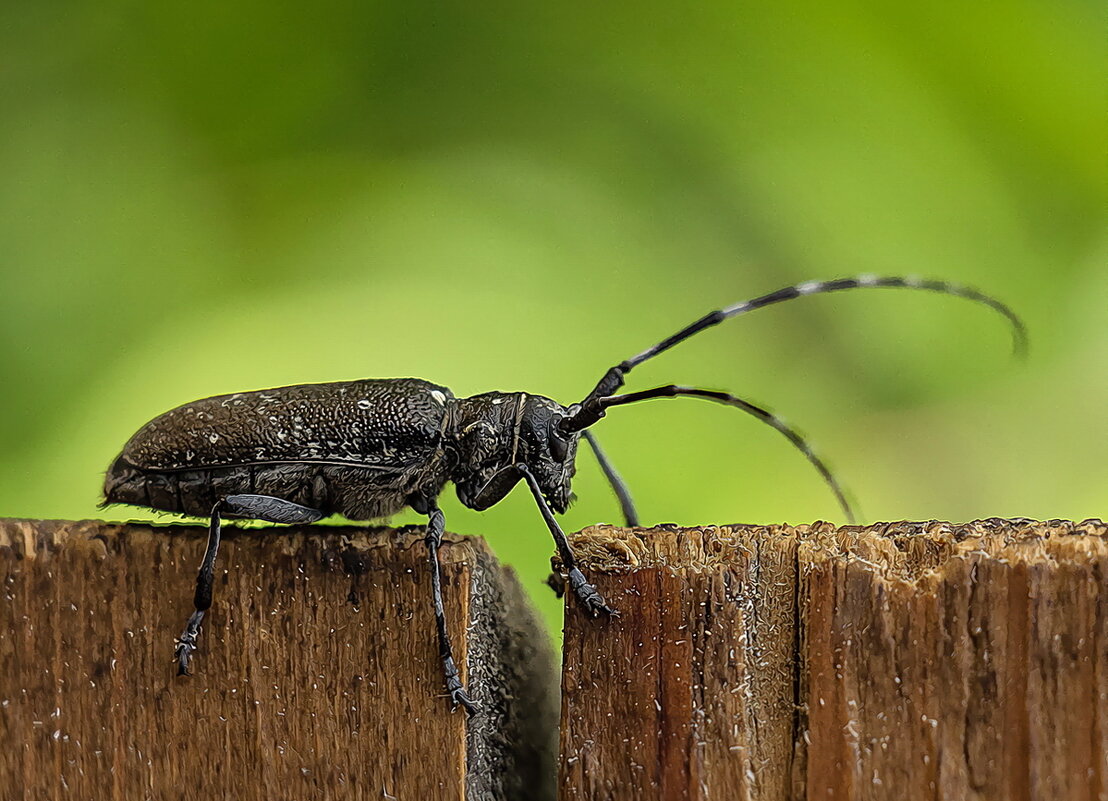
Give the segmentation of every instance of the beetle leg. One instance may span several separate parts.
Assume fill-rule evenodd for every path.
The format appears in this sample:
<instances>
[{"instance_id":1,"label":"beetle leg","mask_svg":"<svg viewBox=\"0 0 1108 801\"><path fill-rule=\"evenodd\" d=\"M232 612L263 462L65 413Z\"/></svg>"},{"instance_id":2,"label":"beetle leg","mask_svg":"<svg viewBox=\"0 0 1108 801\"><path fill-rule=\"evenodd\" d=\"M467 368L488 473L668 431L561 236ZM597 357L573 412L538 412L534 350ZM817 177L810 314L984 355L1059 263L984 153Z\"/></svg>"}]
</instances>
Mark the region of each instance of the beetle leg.
<instances>
[{"instance_id":1,"label":"beetle leg","mask_svg":"<svg viewBox=\"0 0 1108 801\"><path fill-rule=\"evenodd\" d=\"M429 519L426 527L425 542L428 549L432 583L433 604L437 627L440 657L443 665L446 687L453 703L462 705L471 716L478 711L478 707L467 694L461 681L457 667L453 657L451 644L446 627L446 622L441 590L441 569L439 557L439 550L445 528L445 519L441 510L432 503L427 512Z\"/></svg>"},{"instance_id":2,"label":"beetle leg","mask_svg":"<svg viewBox=\"0 0 1108 801\"><path fill-rule=\"evenodd\" d=\"M632 497L626 483L610 461L594 435L589 430L585 430L582 435L593 451L600 466L620 505L626 527L639 527L640 521Z\"/></svg>"},{"instance_id":3,"label":"beetle leg","mask_svg":"<svg viewBox=\"0 0 1108 801\"><path fill-rule=\"evenodd\" d=\"M594 435L587 428L583 433L583 437L591 448L601 468L603 473L619 502L625 525L629 527L638 527L640 522L634 502L626 483L610 461ZM546 583L555 593L558 598L562 598L565 590L564 582L560 574L553 572L547 576Z\"/></svg>"},{"instance_id":4,"label":"beetle leg","mask_svg":"<svg viewBox=\"0 0 1108 801\"><path fill-rule=\"evenodd\" d=\"M221 499L215 503L212 509L206 550L197 576L194 600L194 611L190 617L182 634L176 641L175 655L178 665L178 675L188 675L188 666L192 652L196 650L196 639L199 633L201 622L206 612L211 606L214 563L218 552L221 536L221 523L220 512L224 503Z\"/></svg>"},{"instance_id":5,"label":"beetle leg","mask_svg":"<svg viewBox=\"0 0 1108 801\"><path fill-rule=\"evenodd\" d=\"M224 499L222 509L228 513L241 518L260 520L277 523L292 524L309 524L319 520L325 515L318 510L275 497L264 495L241 494L228 496Z\"/></svg>"},{"instance_id":6,"label":"beetle leg","mask_svg":"<svg viewBox=\"0 0 1108 801\"><path fill-rule=\"evenodd\" d=\"M206 612L211 607L214 566L221 539L221 512L241 517L279 523L312 523L322 518L323 514L316 510L274 497L261 495L230 495L216 502L212 509L206 550L197 576L194 600L194 610L175 646L175 658L178 664L178 675L188 675L188 668L191 655L196 649L200 626Z\"/></svg>"},{"instance_id":7,"label":"beetle leg","mask_svg":"<svg viewBox=\"0 0 1108 801\"><path fill-rule=\"evenodd\" d=\"M524 464L516 465L525 478L557 546L563 565L567 571L570 587L588 612L594 616L600 613L618 616L618 612L608 606L605 600L593 585L589 583L577 565L572 549L567 538L542 494L541 489L535 477Z\"/></svg>"}]
</instances>

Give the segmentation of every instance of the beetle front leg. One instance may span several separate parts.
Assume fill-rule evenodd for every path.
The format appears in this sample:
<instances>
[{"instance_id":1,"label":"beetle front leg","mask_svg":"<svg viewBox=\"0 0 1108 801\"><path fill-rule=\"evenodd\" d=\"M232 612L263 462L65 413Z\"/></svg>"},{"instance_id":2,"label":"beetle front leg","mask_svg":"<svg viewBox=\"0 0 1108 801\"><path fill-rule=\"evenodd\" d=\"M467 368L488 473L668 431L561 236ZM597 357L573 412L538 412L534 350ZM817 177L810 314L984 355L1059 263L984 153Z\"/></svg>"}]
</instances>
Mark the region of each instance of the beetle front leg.
<instances>
[{"instance_id":1,"label":"beetle front leg","mask_svg":"<svg viewBox=\"0 0 1108 801\"><path fill-rule=\"evenodd\" d=\"M215 503L212 509L206 550L197 576L194 600L194 610L175 646L175 658L178 664L178 675L188 675L188 668L192 653L196 650L201 623L207 610L211 607L214 566L221 539L221 512L245 518L263 520L276 523L303 524L315 522L324 516L321 512L292 502L269 496L259 495L229 495Z\"/></svg>"},{"instance_id":2,"label":"beetle front leg","mask_svg":"<svg viewBox=\"0 0 1108 801\"><path fill-rule=\"evenodd\" d=\"M618 616L619 612L608 606L605 600L593 585L589 583L577 565L575 556L567 538L542 494L541 489L535 477L527 467L521 464L515 467L521 471L529 486L558 549L563 565L567 571L569 584L579 601L590 614L595 616L601 613Z\"/></svg>"},{"instance_id":3,"label":"beetle front leg","mask_svg":"<svg viewBox=\"0 0 1108 801\"><path fill-rule=\"evenodd\" d=\"M445 527L445 517L437 506L432 504L427 511L429 518L426 529L425 542L428 549L431 577L433 607L436 620L440 656L443 666L446 688L453 703L462 705L470 716L478 712L478 707L468 695L461 681L458 669L453 657L451 644L446 626L446 621L441 589L441 567L439 557L439 552Z\"/></svg>"}]
</instances>

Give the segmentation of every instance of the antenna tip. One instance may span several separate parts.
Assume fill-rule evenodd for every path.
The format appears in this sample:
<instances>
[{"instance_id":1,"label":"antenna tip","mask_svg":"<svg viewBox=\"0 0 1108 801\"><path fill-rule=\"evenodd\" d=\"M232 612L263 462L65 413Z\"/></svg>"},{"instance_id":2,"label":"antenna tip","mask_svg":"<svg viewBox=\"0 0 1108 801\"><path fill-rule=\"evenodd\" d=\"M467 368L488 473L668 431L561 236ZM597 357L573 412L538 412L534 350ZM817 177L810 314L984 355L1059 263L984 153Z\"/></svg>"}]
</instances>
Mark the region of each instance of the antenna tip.
<instances>
[{"instance_id":1,"label":"antenna tip","mask_svg":"<svg viewBox=\"0 0 1108 801\"><path fill-rule=\"evenodd\" d=\"M1029 356L1029 339L1026 328L1022 322L1017 318L1014 322L1015 328L1013 335L1013 357L1020 361L1026 361Z\"/></svg>"}]
</instances>

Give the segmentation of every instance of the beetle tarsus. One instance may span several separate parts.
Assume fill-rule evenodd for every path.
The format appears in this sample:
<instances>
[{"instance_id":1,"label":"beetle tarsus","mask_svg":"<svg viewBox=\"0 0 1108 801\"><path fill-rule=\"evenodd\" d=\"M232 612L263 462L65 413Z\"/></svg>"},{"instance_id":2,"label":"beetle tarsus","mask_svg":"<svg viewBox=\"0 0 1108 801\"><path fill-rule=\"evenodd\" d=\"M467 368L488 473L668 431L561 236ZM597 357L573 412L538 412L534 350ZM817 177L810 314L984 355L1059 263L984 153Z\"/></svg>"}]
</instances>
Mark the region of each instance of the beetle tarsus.
<instances>
[{"instance_id":1,"label":"beetle tarsus","mask_svg":"<svg viewBox=\"0 0 1108 801\"><path fill-rule=\"evenodd\" d=\"M175 652L175 657L178 663L177 676L190 676L192 675L188 669L189 659L189 651L192 646L189 646L184 643L178 642Z\"/></svg>"},{"instance_id":2,"label":"beetle tarsus","mask_svg":"<svg viewBox=\"0 0 1108 801\"><path fill-rule=\"evenodd\" d=\"M594 617L604 614L611 616L618 616L619 612L608 606L604 598L592 584L587 581L579 568L573 567L568 571L568 577L571 588L588 613Z\"/></svg>"},{"instance_id":3,"label":"beetle tarsus","mask_svg":"<svg viewBox=\"0 0 1108 801\"><path fill-rule=\"evenodd\" d=\"M455 708L460 705L464 708L468 716L472 717L480 711L479 705L472 700L469 696L458 677L447 678L447 687L452 703Z\"/></svg>"},{"instance_id":4,"label":"beetle tarsus","mask_svg":"<svg viewBox=\"0 0 1108 801\"><path fill-rule=\"evenodd\" d=\"M479 705L470 698L461 681L460 676L452 656L445 656L443 660L446 688L454 707L461 705L470 717L474 715L479 711Z\"/></svg>"},{"instance_id":5,"label":"beetle tarsus","mask_svg":"<svg viewBox=\"0 0 1108 801\"><path fill-rule=\"evenodd\" d=\"M197 640L201 622L204 616L204 611L196 610L190 617L185 629L179 638L175 642L175 651L174 655L178 665L177 675L182 676L191 675L188 669L192 653L197 650Z\"/></svg>"}]
</instances>

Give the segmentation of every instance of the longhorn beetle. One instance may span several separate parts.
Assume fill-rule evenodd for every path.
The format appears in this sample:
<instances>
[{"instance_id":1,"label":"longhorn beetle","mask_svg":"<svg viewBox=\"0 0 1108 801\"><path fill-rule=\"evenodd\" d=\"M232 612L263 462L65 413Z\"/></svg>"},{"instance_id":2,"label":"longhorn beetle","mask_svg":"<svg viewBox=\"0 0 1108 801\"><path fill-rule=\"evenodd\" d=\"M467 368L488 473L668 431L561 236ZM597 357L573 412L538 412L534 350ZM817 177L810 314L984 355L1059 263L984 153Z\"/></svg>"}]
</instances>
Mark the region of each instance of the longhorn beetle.
<instances>
[{"instance_id":1,"label":"longhorn beetle","mask_svg":"<svg viewBox=\"0 0 1108 801\"><path fill-rule=\"evenodd\" d=\"M792 286L709 313L669 337L609 369L582 401L566 407L547 397L521 392L493 392L458 399L445 387L420 379L376 379L292 386L206 398L180 406L150 421L129 440L106 474L104 504L121 503L210 518L208 540L196 582L195 609L174 646L179 675L187 673L204 615L211 605L214 566L220 541L220 519L229 516L289 524L307 524L336 513L354 521L382 518L408 507L428 517L425 533L440 654L450 699L472 713L477 708L460 681L446 628L441 589L439 550L446 523L436 499L450 480L463 504L480 512L497 503L521 480L527 485L557 546L571 589L589 614L617 614L577 567L572 549L554 515L567 511L579 440L586 439L619 501L627 526L639 524L629 491L588 429L603 418L610 408L655 398L695 397L732 406L775 428L800 450L828 484L849 520L854 516L839 483L798 433L765 409L725 392L674 385L616 395L631 370L692 336L727 319L766 306L804 296L857 288L894 287L927 290L983 303L1004 315L1013 326L1017 354L1027 346L1023 323L1006 305L977 291L940 281L895 277L862 276Z\"/></svg>"}]
</instances>

